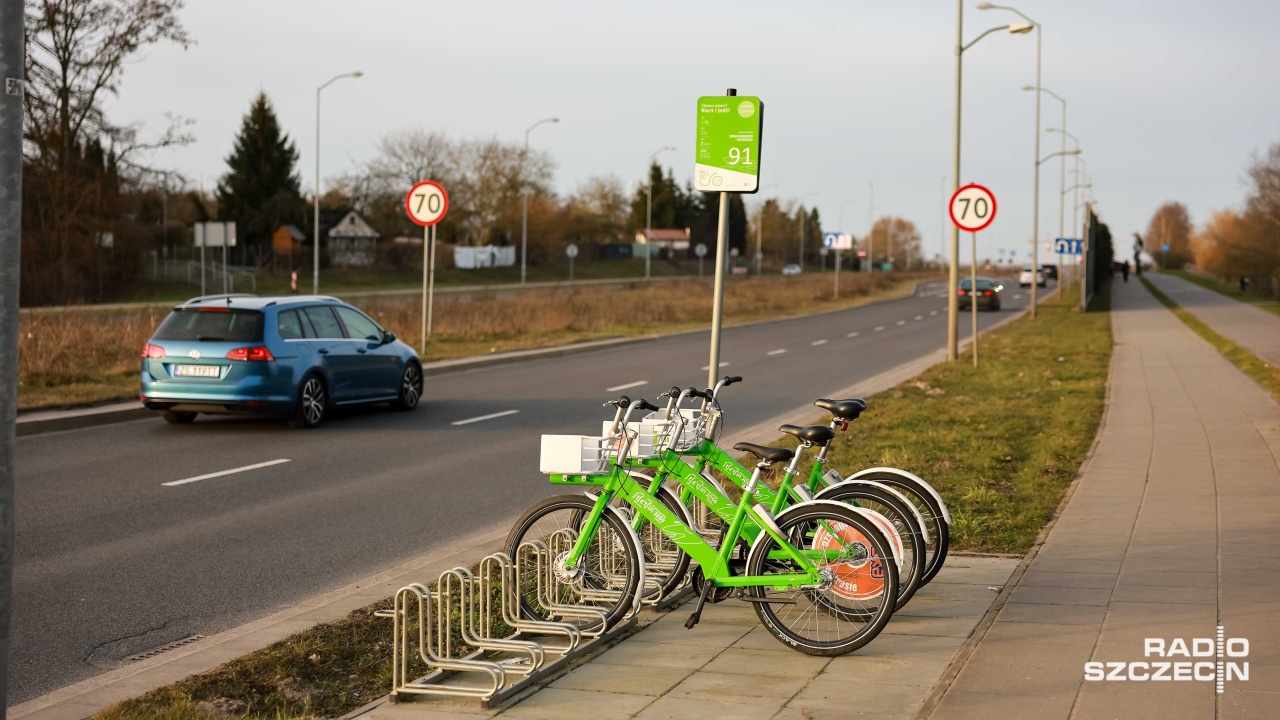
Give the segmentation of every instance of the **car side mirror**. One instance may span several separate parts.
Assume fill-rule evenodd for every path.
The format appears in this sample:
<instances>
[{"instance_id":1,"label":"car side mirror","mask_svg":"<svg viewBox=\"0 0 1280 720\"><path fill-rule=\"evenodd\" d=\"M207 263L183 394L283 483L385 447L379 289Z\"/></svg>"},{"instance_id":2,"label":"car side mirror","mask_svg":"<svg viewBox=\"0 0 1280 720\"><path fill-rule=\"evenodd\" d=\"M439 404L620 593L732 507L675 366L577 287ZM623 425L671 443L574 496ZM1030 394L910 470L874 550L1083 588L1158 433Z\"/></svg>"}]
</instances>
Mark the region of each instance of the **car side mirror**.
<instances>
[{"instance_id":1,"label":"car side mirror","mask_svg":"<svg viewBox=\"0 0 1280 720\"><path fill-rule=\"evenodd\" d=\"M383 336L383 344L388 344L393 342L397 339L395 334L390 331L384 331Z\"/></svg>"}]
</instances>

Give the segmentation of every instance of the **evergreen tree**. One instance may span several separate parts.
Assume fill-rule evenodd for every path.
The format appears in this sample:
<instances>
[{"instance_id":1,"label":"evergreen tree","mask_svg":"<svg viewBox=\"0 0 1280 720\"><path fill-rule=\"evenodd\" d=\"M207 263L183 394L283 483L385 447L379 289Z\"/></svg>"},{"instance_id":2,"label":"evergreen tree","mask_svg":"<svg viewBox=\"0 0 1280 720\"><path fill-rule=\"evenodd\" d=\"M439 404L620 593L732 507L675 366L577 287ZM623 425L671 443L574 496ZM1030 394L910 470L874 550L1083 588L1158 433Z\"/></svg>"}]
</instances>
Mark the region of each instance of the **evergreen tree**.
<instances>
[{"instance_id":1,"label":"evergreen tree","mask_svg":"<svg viewBox=\"0 0 1280 720\"><path fill-rule=\"evenodd\" d=\"M300 195L300 180L295 170L298 154L296 146L282 130L270 101L264 93L259 93L244 118L231 153L226 159L229 171L221 180L217 189L219 205L218 216L223 221L236 221L239 246L237 253L242 263L249 259L260 262L270 249L270 235L280 224L291 223L305 227L305 204Z\"/></svg>"}]
</instances>

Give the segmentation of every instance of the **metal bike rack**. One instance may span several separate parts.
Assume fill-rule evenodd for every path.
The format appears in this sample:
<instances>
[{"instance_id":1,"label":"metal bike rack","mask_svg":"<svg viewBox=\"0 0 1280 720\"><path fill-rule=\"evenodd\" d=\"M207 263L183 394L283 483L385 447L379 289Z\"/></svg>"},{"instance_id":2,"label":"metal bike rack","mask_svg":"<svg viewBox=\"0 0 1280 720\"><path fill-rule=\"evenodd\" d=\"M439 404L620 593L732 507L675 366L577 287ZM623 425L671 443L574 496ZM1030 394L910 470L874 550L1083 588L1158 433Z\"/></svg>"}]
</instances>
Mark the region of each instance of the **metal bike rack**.
<instances>
[{"instance_id":1,"label":"metal bike rack","mask_svg":"<svg viewBox=\"0 0 1280 720\"><path fill-rule=\"evenodd\" d=\"M489 555L473 571L460 567L442 572L434 589L415 582L398 590L391 610L378 611L375 615L393 619L391 702L398 702L424 696L477 699L486 710L499 704L635 623L631 615L610 629L603 626L608 613L588 603L617 596L609 587L584 589L558 580L554 568L556 555L572 547L577 533L562 529L542 540L526 542L518 548L515 561L502 552ZM526 619L521 611L522 597L548 616L583 622L587 630L574 623ZM601 557L592 558L609 578L606 549L600 549ZM427 673L418 677L417 669L424 665Z\"/></svg>"}]
</instances>

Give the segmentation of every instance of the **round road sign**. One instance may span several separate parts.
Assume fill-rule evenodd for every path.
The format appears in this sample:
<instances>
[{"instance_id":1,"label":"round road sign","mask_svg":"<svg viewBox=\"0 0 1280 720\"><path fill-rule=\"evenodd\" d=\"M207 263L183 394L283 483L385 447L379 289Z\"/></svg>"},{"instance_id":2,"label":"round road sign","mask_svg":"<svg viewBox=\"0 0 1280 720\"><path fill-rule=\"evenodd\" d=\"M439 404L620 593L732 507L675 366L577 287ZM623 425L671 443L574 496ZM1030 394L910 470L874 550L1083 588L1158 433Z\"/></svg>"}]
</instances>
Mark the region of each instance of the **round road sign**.
<instances>
[{"instance_id":1,"label":"round road sign","mask_svg":"<svg viewBox=\"0 0 1280 720\"><path fill-rule=\"evenodd\" d=\"M571 244L567 245L565 251L566 256L571 259L576 257L578 254L578 248L575 244Z\"/></svg>"},{"instance_id":2,"label":"round road sign","mask_svg":"<svg viewBox=\"0 0 1280 720\"><path fill-rule=\"evenodd\" d=\"M976 232L986 228L993 220L996 214L996 199L989 189L979 184L969 184L956 190L951 199L949 206L950 217L954 225L965 231Z\"/></svg>"},{"instance_id":3,"label":"round road sign","mask_svg":"<svg viewBox=\"0 0 1280 720\"><path fill-rule=\"evenodd\" d=\"M447 212L448 208L448 196L445 190L440 184L433 181L423 181L414 185L406 197L405 204L407 215L412 221L421 226L429 226L434 225L441 221Z\"/></svg>"},{"instance_id":4,"label":"round road sign","mask_svg":"<svg viewBox=\"0 0 1280 720\"><path fill-rule=\"evenodd\" d=\"M708 250L706 245L701 243L697 243L694 248L695 255L700 258L706 255Z\"/></svg>"}]
</instances>

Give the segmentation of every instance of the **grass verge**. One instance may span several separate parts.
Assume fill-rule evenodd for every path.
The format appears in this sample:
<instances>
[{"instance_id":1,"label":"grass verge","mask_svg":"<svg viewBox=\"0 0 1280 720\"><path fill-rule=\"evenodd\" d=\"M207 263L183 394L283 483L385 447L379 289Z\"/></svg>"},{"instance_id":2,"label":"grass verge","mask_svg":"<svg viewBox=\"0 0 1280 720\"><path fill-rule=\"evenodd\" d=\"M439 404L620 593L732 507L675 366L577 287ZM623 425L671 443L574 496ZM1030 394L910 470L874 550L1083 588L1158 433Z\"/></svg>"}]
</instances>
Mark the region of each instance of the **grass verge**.
<instances>
[{"instance_id":1,"label":"grass verge","mask_svg":"<svg viewBox=\"0 0 1280 720\"><path fill-rule=\"evenodd\" d=\"M974 368L966 354L959 362L943 364L870 399L868 411L833 441L830 459L836 469L897 466L919 474L942 494L952 514L951 550L1024 554L1051 516L1088 452L1102 417L1112 344L1107 293L1097 295L1092 312L1084 314L1077 311L1078 295L1071 288L1063 302L1042 304L1038 320L1023 318L981 337L980 368Z\"/></svg>"},{"instance_id":2,"label":"grass verge","mask_svg":"<svg viewBox=\"0 0 1280 720\"><path fill-rule=\"evenodd\" d=\"M1175 276L1238 301L1253 305L1259 308L1280 315L1280 304L1274 299L1261 297L1255 294L1247 293L1241 293L1238 288L1187 270L1166 270L1165 273Z\"/></svg>"},{"instance_id":3,"label":"grass verge","mask_svg":"<svg viewBox=\"0 0 1280 720\"><path fill-rule=\"evenodd\" d=\"M1146 289L1177 316L1180 320L1201 337L1215 347L1225 358L1267 390L1276 400L1280 402L1280 369L1263 360L1253 353L1221 335L1166 295L1145 278L1140 278Z\"/></svg>"},{"instance_id":4,"label":"grass verge","mask_svg":"<svg viewBox=\"0 0 1280 720\"><path fill-rule=\"evenodd\" d=\"M983 366L975 370L967 361L937 367L872 399L868 413L838 439L831 456L837 468L890 464L915 469L943 493L954 515L953 549L1001 552L1025 552L1050 516L1087 452L1101 417L1111 346L1109 314L1102 294L1100 312L1080 315L1071 303L1045 304L1036 323L1024 319L984 336ZM153 691L100 712L94 720L205 720L209 718L284 719L335 717L380 696L389 686L390 621L373 616L376 610L391 606L387 600L308 630L211 671Z\"/></svg>"},{"instance_id":5,"label":"grass verge","mask_svg":"<svg viewBox=\"0 0 1280 720\"><path fill-rule=\"evenodd\" d=\"M588 287L565 290L536 290L500 298L491 293L436 303L433 318L433 340L424 359L435 360L551 346L607 337L631 336L705 328L711 313L711 283L693 281L656 285L641 283L620 287ZM136 397L139 387L139 352L170 307L159 305L140 310L62 312L24 315L20 321L18 396L20 410L73 406ZM839 299L831 297L830 275L736 279L726 287L725 314L727 325L840 308L907 294L926 274L845 274ZM421 345L421 295L361 299L355 302L411 346Z\"/></svg>"}]
</instances>

